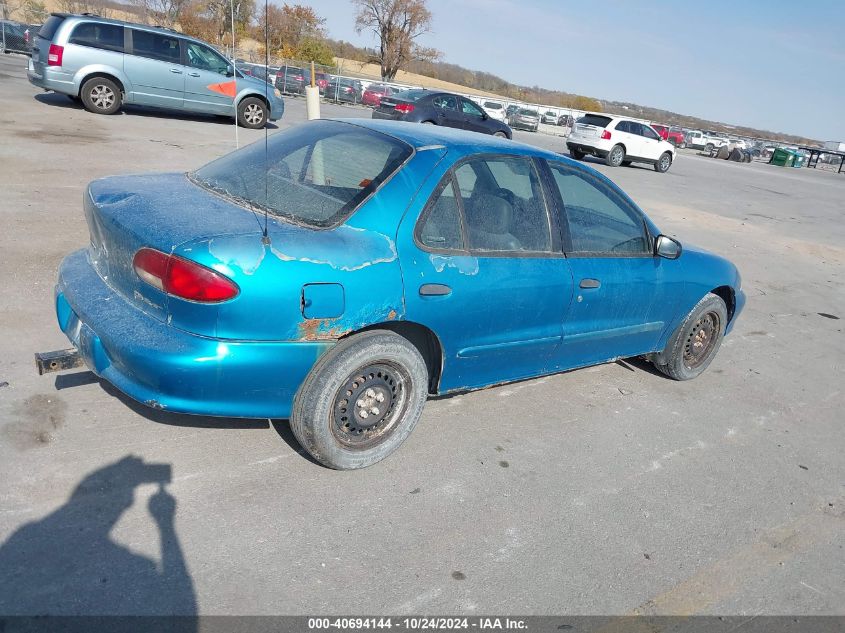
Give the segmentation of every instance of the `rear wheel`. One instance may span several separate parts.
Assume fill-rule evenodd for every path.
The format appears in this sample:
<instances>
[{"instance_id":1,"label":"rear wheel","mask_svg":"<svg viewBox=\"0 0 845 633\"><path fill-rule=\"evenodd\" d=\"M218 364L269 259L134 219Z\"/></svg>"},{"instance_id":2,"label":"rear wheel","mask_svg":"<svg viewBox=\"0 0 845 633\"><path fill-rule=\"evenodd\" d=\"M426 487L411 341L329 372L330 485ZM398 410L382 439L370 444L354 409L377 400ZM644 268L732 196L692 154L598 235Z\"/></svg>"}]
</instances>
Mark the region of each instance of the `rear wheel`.
<instances>
[{"instance_id":1,"label":"rear wheel","mask_svg":"<svg viewBox=\"0 0 845 633\"><path fill-rule=\"evenodd\" d=\"M625 158L625 152L624 148L620 145L616 145L609 151L605 161L607 165L613 167L617 167L621 165Z\"/></svg>"},{"instance_id":2,"label":"rear wheel","mask_svg":"<svg viewBox=\"0 0 845 633\"><path fill-rule=\"evenodd\" d=\"M569 152L571 157L576 160L581 160L584 158L585 154L577 149L571 148L570 147Z\"/></svg>"},{"instance_id":3,"label":"rear wheel","mask_svg":"<svg viewBox=\"0 0 845 633\"><path fill-rule=\"evenodd\" d=\"M657 162L653 165L656 172L663 173L667 173L671 165L672 161L671 155L667 151L661 155Z\"/></svg>"},{"instance_id":4,"label":"rear wheel","mask_svg":"<svg viewBox=\"0 0 845 633\"><path fill-rule=\"evenodd\" d=\"M655 358L654 365L664 374L676 380L687 380L697 377L707 368L715 356L721 344L727 322L727 311L724 299L709 292L692 310L672 335L665 350Z\"/></svg>"},{"instance_id":5,"label":"rear wheel","mask_svg":"<svg viewBox=\"0 0 845 633\"><path fill-rule=\"evenodd\" d=\"M86 81L81 88L80 95L83 104L86 109L94 113L110 115L115 113L120 109L122 100L122 92L118 85L110 79L103 77L95 77Z\"/></svg>"},{"instance_id":6,"label":"rear wheel","mask_svg":"<svg viewBox=\"0 0 845 633\"><path fill-rule=\"evenodd\" d=\"M715 148L714 144L710 143L707 143L704 149L706 153L710 154Z\"/></svg>"},{"instance_id":7,"label":"rear wheel","mask_svg":"<svg viewBox=\"0 0 845 633\"><path fill-rule=\"evenodd\" d=\"M381 330L373 330L344 339L319 359L297 392L291 417L291 427L297 439L313 458L328 467L341 470L364 468L384 459L398 448L416 426L427 397L428 375L425 362L417 349L406 339L392 332Z\"/></svg>"},{"instance_id":8,"label":"rear wheel","mask_svg":"<svg viewBox=\"0 0 845 633\"><path fill-rule=\"evenodd\" d=\"M267 123L267 106L262 100L256 97L248 97L239 102L237 113L237 119L239 124L243 127L250 129L260 129Z\"/></svg>"}]
</instances>

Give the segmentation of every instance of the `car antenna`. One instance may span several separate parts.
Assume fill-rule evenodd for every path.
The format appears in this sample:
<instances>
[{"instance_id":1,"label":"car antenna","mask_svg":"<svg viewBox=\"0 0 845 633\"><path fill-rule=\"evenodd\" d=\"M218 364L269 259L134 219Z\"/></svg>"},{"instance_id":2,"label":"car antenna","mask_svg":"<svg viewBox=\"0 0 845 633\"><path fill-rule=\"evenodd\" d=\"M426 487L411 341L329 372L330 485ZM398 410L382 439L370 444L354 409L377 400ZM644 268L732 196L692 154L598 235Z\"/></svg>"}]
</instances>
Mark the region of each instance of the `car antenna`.
<instances>
[{"instance_id":1,"label":"car antenna","mask_svg":"<svg viewBox=\"0 0 845 633\"><path fill-rule=\"evenodd\" d=\"M262 241L265 246L270 244L270 239L268 233L269 179L269 172L268 127L266 119L264 128L265 132L265 173L264 177L265 183L264 223ZM264 32L265 40L265 101L268 105L268 112L270 103L269 96L269 22L268 7L269 1L265 0Z\"/></svg>"}]
</instances>

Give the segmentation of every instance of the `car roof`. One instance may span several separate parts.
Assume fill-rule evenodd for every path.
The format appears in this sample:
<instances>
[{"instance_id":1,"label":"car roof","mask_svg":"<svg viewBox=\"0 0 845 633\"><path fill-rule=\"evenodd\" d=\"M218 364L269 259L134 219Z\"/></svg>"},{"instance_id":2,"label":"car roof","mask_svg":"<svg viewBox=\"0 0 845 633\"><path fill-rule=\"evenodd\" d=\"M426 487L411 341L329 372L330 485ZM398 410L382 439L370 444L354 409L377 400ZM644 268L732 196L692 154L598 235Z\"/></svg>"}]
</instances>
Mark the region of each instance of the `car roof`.
<instances>
[{"instance_id":1,"label":"car roof","mask_svg":"<svg viewBox=\"0 0 845 633\"><path fill-rule=\"evenodd\" d=\"M81 14L54 12L49 15L82 21L91 21L128 27L136 28L168 35L173 36L177 36L183 39L192 41L210 46L208 42L185 34L179 31L165 27L132 22L124 20L103 17L95 14Z\"/></svg>"},{"instance_id":2,"label":"car roof","mask_svg":"<svg viewBox=\"0 0 845 633\"><path fill-rule=\"evenodd\" d=\"M466 152L495 153L508 153L537 156L557 161L570 162L568 158L562 155L526 144L485 134L445 127L379 119L344 118L335 120L359 126L389 135L407 143L417 149L434 146L443 146Z\"/></svg>"}]
</instances>

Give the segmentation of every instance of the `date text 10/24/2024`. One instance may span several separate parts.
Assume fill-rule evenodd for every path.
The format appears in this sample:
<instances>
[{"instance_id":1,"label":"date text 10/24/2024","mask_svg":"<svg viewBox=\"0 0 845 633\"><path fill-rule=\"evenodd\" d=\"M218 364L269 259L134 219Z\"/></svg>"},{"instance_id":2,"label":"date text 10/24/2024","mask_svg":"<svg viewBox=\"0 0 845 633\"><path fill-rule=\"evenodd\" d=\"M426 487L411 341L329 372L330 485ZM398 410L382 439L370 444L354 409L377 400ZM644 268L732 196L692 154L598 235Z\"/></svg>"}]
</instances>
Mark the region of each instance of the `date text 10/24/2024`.
<instances>
[{"instance_id":1,"label":"date text 10/24/2024","mask_svg":"<svg viewBox=\"0 0 845 633\"><path fill-rule=\"evenodd\" d=\"M467 630L471 629L486 630L523 630L528 628L525 620L517 618L485 617L466 618L462 617L404 617L400 618L382 617L356 617L340 618L308 618L308 630L337 630L396 629L413 631L420 630Z\"/></svg>"}]
</instances>

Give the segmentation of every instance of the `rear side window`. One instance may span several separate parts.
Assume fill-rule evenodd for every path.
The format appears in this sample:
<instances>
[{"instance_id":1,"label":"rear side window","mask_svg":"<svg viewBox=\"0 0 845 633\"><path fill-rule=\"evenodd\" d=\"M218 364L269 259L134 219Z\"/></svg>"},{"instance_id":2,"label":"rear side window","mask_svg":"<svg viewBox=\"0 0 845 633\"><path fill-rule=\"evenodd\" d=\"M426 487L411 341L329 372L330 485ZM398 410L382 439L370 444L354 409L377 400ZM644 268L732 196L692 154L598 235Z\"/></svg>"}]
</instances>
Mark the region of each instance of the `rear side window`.
<instances>
[{"instance_id":1,"label":"rear side window","mask_svg":"<svg viewBox=\"0 0 845 633\"><path fill-rule=\"evenodd\" d=\"M162 34L152 32L133 29L132 34L133 53L136 55L153 59L177 64L181 64L180 41L178 38Z\"/></svg>"},{"instance_id":2,"label":"rear side window","mask_svg":"<svg viewBox=\"0 0 845 633\"><path fill-rule=\"evenodd\" d=\"M612 120L610 117L599 115L592 114L588 114L578 119L576 123L595 126L601 128L605 128Z\"/></svg>"},{"instance_id":3,"label":"rear side window","mask_svg":"<svg viewBox=\"0 0 845 633\"><path fill-rule=\"evenodd\" d=\"M102 23L89 22L79 24L75 27L69 40L70 44L80 45L95 48L119 52L123 52L124 48L124 30L122 26Z\"/></svg>"},{"instance_id":4,"label":"rear side window","mask_svg":"<svg viewBox=\"0 0 845 633\"><path fill-rule=\"evenodd\" d=\"M52 40L59 26L64 22L65 18L61 16L51 15L41 27L38 34L41 37L48 40Z\"/></svg>"},{"instance_id":5,"label":"rear side window","mask_svg":"<svg viewBox=\"0 0 845 633\"><path fill-rule=\"evenodd\" d=\"M439 95L433 98L432 103L435 107L452 110L457 110L457 98L452 95Z\"/></svg>"},{"instance_id":6,"label":"rear side window","mask_svg":"<svg viewBox=\"0 0 845 633\"><path fill-rule=\"evenodd\" d=\"M464 250L464 245L461 230L460 214L452 177L448 178L438 189L429 205L426 216L419 230L418 237L421 243L432 250Z\"/></svg>"}]
</instances>

